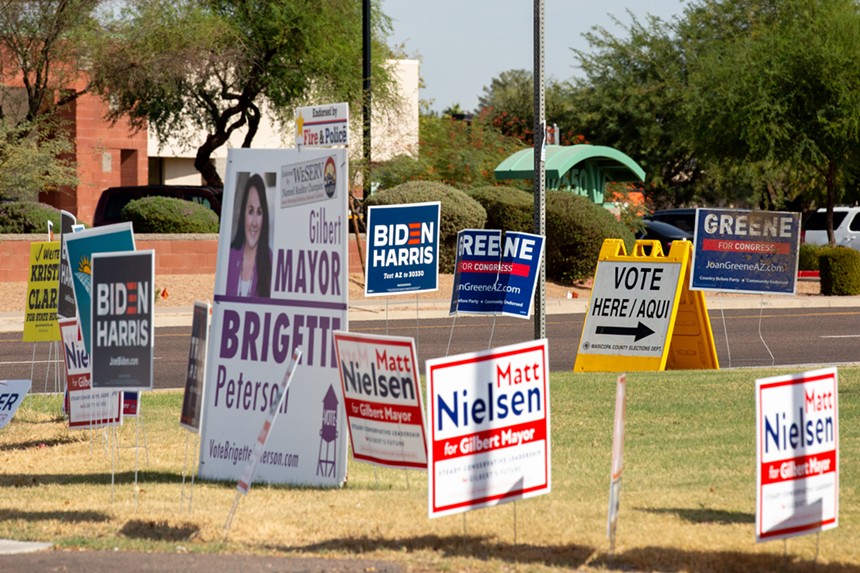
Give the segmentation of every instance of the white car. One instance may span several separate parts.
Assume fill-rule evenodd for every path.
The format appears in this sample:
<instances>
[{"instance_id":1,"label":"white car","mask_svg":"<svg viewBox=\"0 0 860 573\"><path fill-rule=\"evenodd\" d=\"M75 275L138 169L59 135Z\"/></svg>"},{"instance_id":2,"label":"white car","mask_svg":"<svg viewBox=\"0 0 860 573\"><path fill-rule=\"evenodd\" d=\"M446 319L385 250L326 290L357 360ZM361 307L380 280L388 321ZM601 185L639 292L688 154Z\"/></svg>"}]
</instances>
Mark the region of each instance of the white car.
<instances>
[{"instance_id":1,"label":"white car","mask_svg":"<svg viewBox=\"0 0 860 573\"><path fill-rule=\"evenodd\" d=\"M835 206L833 212L833 222L834 236L836 244L860 250L860 206ZM826 220L826 209L822 208L810 216L803 225L803 243L823 245L828 243Z\"/></svg>"}]
</instances>

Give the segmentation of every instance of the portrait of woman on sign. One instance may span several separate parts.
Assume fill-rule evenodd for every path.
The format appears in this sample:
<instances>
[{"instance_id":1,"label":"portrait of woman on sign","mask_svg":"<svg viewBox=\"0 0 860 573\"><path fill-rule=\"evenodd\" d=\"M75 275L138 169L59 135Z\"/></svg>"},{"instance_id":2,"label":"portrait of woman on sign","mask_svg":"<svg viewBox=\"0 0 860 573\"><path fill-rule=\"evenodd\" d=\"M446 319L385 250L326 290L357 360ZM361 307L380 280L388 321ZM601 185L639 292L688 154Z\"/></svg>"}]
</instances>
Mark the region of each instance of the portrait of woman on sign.
<instances>
[{"instance_id":1,"label":"portrait of woman on sign","mask_svg":"<svg viewBox=\"0 0 860 573\"><path fill-rule=\"evenodd\" d=\"M229 256L226 291L227 296L258 297L269 298L271 290L272 259L270 219L265 180L260 174L239 173L236 190L241 190L238 196ZM246 176L246 182L240 184Z\"/></svg>"}]
</instances>

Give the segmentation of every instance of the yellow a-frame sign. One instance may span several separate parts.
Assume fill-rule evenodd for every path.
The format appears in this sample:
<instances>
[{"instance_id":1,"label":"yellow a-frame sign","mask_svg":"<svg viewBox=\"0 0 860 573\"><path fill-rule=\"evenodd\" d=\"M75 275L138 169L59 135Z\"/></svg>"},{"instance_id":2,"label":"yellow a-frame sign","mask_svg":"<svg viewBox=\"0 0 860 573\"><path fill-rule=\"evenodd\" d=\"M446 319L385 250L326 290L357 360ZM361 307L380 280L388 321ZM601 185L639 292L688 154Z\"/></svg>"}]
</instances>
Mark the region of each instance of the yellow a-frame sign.
<instances>
[{"instance_id":1,"label":"yellow a-frame sign","mask_svg":"<svg viewBox=\"0 0 860 573\"><path fill-rule=\"evenodd\" d=\"M601 249L574 367L574 371L655 371L667 369L718 369L719 365L703 292L689 290L692 243L685 241L674 241L665 257L659 242L648 240L636 241L632 255L628 255L621 239L606 239Z\"/></svg>"}]
</instances>

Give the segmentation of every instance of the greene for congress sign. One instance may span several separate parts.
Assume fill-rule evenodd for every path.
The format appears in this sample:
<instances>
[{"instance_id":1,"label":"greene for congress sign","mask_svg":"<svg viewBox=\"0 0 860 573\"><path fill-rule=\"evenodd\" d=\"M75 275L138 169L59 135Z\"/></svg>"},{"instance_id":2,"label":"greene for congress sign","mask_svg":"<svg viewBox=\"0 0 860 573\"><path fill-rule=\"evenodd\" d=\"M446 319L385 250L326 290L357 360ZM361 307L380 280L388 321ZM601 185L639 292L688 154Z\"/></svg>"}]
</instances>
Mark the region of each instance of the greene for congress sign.
<instances>
[{"instance_id":1,"label":"greene for congress sign","mask_svg":"<svg viewBox=\"0 0 860 573\"><path fill-rule=\"evenodd\" d=\"M798 213L707 209L697 209L695 241L690 288L702 290L784 294L795 294L798 261L799 219Z\"/></svg>"}]
</instances>

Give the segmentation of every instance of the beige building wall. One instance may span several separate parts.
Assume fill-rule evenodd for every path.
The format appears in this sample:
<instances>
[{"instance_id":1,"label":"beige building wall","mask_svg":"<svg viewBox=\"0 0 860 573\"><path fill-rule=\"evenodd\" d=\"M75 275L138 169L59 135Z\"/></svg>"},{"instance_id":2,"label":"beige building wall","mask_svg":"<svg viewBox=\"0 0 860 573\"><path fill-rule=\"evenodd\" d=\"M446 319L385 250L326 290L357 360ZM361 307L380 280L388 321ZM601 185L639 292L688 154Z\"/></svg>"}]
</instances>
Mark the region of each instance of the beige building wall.
<instances>
[{"instance_id":1,"label":"beige building wall","mask_svg":"<svg viewBox=\"0 0 860 573\"><path fill-rule=\"evenodd\" d=\"M419 104L418 100L419 76L419 60L389 60L398 83L401 102L388 112L374 111L371 124L372 156L374 162L384 161L403 153L417 154L418 146ZM168 184L201 184L201 177L193 165L196 150L203 141L203 135L182 140L175 138L160 142L151 129L148 138L148 153L150 160L155 159L160 165L162 182ZM283 125L265 105L261 110L263 119L252 144L252 148L295 148L295 126L292 121ZM351 109L350 114L352 119L350 128L351 156L360 160L363 151L361 121L361 109ZM222 180L225 175L227 154L230 148L240 148L245 132L235 133L227 144L217 149L212 156Z\"/></svg>"}]
</instances>

